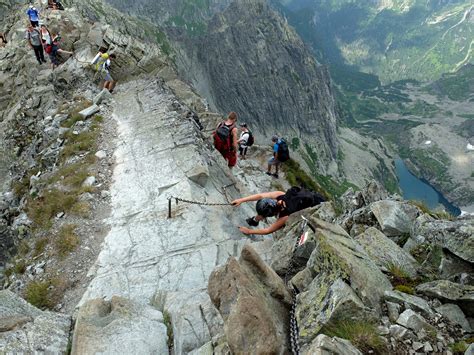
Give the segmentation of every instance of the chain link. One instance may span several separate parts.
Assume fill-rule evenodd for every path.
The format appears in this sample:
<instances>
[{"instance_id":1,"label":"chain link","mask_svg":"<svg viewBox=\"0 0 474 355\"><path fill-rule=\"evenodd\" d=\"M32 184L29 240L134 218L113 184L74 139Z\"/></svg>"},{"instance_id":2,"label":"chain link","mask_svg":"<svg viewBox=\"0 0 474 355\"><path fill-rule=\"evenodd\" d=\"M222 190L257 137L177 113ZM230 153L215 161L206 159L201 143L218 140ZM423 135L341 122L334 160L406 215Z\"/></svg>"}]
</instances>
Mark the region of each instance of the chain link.
<instances>
[{"instance_id":1,"label":"chain link","mask_svg":"<svg viewBox=\"0 0 474 355\"><path fill-rule=\"evenodd\" d=\"M232 204L230 203L216 203L202 202L189 200L172 196L171 195L168 199L172 200L173 198L178 204L178 201L196 205L209 206L228 206Z\"/></svg>"},{"instance_id":2,"label":"chain link","mask_svg":"<svg viewBox=\"0 0 474 355\"><path fill-rule=\"evenodd\" d=\"M297 249L299 245L300 239L300 235L303 235L308 225L308 220L302 216L303 220L300 229L302 234L298 234L295 243L290 261L286 272L284 277L284 281L286 285L290 290L292 294L292 301L290 313L290 321L289 325L290 335L290 342L291 350L293 355L300 355L299 342L299 329L296 315L297 301L297 292L295 288L289 283L289 277L295 270L295 257Z\"/></svg>"}]
</instances>

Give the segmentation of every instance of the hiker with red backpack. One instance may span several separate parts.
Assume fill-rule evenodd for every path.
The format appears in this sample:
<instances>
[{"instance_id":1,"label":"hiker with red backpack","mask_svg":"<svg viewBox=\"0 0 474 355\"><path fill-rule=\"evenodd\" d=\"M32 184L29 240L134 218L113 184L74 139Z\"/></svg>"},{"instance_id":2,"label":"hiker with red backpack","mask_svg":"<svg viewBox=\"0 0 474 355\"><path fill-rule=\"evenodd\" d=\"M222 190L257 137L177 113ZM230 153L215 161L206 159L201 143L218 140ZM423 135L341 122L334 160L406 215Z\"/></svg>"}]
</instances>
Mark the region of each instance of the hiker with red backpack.
<instances>
[{"instance_id":1,"label":"hiker with red backpack","mask_svg":"<svg viewBox=\"0 0 474 355\"><path fill-rule=\"evenodd\" d=\"M61 38L59 35L53 36L52 43L45 46L45 50L48 54L51 62L51 68L54 70L56 67L60 65L60 61L58 55L59 54L66 54L73 55L73 52L67 51L60 48L59 45Z\"/></svg>"},{"instance_id":2,"label":"hiker with red backpack","mask_svg":"<svg viewBox=\"0 0 474 355\"><path fill-rule=\"evenodd\" d=\"M238 143L236 121L237 123L237 114L234 112L230 112L227 119L219 124L213 134L214 144L215 148L221 153L223 157L227 160L229 168L233 168L237 162L237 157Z\"/></svg>"},{"instance_id":3,"label":"hiker with red backpack","mask_svg":"<svg viewBox=\"0 0 474 355\"><path fill-rule=\"evenodd\" d=\"M277 178L280 176L278 175L280 164L288 160L289 160L289 151L288 146L286 142L283 138L279 138L276 134L272 137L273 149L273 156L269 160L266 174ZM272 174L271 170L273 165L275 168L275 173Z\"/></svg>"},{"instance_id":4,"label":"hiker with red backpack","mask_svg":"<svg viewBox=\"0 0 474 355\"><path fill-rule=\"evenodd\" d=\"M248 147L252 146L254 142L254 138L246 123L241 123L240 125L241 129L241 133L240 137L238 141L239 147L239 158L245 160L248 148Z\"/></svg>"},{"instance_id":5,"label":"hiker with red backpack","mask_svg":"<svg viewBox=\"0 0 474 355\"><path fill-rule=\"evenodd\" d=\"M250 226L257 227L259 222L269 217L275 217L278 219L267 228L259 229L250 229L246 227L240 226L238 230L247 235L251 234L256 235L264 235L272 233L284 227L289 215L307 208L316 206L325 201L323 196L315 192L299 187L292 187L285 192L277 191L262 193L234 200L231 204L236 207L245 202L257 201L256 208L257 212L257 216L250 218L246 220Z\"/></svg>"}]
</instances>

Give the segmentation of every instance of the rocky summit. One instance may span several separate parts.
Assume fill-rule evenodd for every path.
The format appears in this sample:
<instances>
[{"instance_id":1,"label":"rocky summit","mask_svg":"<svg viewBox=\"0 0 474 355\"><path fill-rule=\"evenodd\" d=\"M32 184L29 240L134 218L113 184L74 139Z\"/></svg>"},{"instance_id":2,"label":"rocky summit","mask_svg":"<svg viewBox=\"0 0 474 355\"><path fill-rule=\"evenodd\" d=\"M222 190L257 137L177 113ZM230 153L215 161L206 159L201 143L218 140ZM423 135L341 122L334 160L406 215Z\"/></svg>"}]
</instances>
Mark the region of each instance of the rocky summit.
<instances>
[{"instance_id":1,"label":"rocky summit","mask_svg":"<svg viewBox=\"0 0 474 355\"><path fill-rule=\"evenodd\" d=\"M155 21L131 16L150 7L140 1L124 13L99 0L64 1L62 11L43 1L34 4L52 35L61 34L59 65L39 64L24 38L27 6L23 1L0 1L0 29L8 41L0 47L0 267L0 353L13 354L399 354L472 354L474 326L474 217L454 217L442 211L431 211L418 202L404 200L364 172L390 156L374 153L385 150L383 144L337 125L336 102L329 73L317 63L279 12L265 1L210 1L206 10L198 4L166 2ZM211 135L228 110L255 114L255 136L266 138L264 108L279 116L269 124L300 137L319 139L317 152L286 162L277 178L264 173L273 147L258 140L232 170L213 146ZM256 214L254 202L232 207L233 200L266 191L287 190L293 185L303 185L317 191L326 201L291 214L282 228L269 235L245 235L238 229ZM103 73L90 63L101 46L109 49L111 61L110 74L118 83L113 91L103 88ZM207 21L206 33L185 50L182 45L193 42L194 28L184 37L179 16L172 15L177 8L183 11L181 19ZM374 148L370 156L350 147L358 138ZM250 48L259 49L233 62L224 60ZM321 172L332 170L344 183L338 186ZM219 75L236 84L220 92ZM193 47L200 62L187 73L182 72L193 60ZM344 156L337 162L339 138L343 137ZM264 229L276 221L271 216L260 222ZM206 47L205 38L215 38L215 43ZM202 66L206 55L210 57L205 73ZM126 2L110 1L123 10ZM268 63L268 73L255 63ZM311 169L319 158L323 167ZM199 83L210 74L213 82ZM264 98L278 98L280 106ZM248 82L236 80L246 73ZM358 181L345 180L352 174Z\"/></svg>"}]
</instances>

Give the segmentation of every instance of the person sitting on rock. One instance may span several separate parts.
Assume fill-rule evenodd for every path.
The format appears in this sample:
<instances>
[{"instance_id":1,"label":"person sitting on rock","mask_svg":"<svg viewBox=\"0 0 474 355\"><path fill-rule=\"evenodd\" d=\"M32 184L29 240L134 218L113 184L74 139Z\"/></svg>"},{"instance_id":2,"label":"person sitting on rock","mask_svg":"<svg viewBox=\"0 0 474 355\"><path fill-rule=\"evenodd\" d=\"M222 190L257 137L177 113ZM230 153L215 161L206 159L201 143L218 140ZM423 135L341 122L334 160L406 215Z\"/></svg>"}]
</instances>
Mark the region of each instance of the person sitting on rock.
<instances>
[{"instance_id":1,"label":"person sitting on rock","mask_svg":"<svg viewBox=\"0 0 474 355\"><path fill-rule=\"evenodd\" d=\"M272 233L284 227L286 222L291 214L304 209L318 205L326 200L323 196L315 192L298 187L292 187L285 192L279 191L268 192L257 194L234 200L231 204L236 207L245 202L257 201L256 208L258 215L254 217L247 219L247 223L251 226L257 227L259 222L269 217L277 217L277 220L267 228L259 229L250 229L246 227L240 226L238 230L247 235L264 235Z\"/></svg>"},{"instance_id":2,"label":"person sitting on rock","mask_svg":"<svg viewBox=\"0 0 474 355\"><path fill-rule=\"evenodd\" d=\"M32 5L31 4L26 12L29 18L30 22L33 27L38 27L39 23L39 11Z\"/></svg>"},{"instance_id":3,"label":"person sitting on rock","mask_svg":"<svg viewBox=\"0 0 474 355\"><path fill-rule=\"evenodd\" d=\"M41 34L39 30L31 25L29 25L27 30L26 37L30 46L34 51L37 60L39 64L46 63L46 61L44 57L43 47L41 38Z\"/></svg>"},{"instance_id":4,"label":"person sitting on rock","mask_svg":"<svg viewBox=\"0 0 474 355\"><path fill-rule=\"evenodd\" d=\"M220 122L213 134L214 146L228 162L228 167L232 169L236 165L237 161L237 155L238 143L236 121L237 123L237 114L234 112L230 112L228 116L227 120Z\"/></svg>"},{"instance_id":5,"label":"person sitting on rock","mask_svg":"<svg viewBox=\"0 0 474 355\"><path fill-rule=\"evenodd\" d=\"M73 55L73 52L68 51L61 49L60 50L59 43L61 39L61 38L58 33L58 35L54 36L51 45L47 45L46 47L46 51L49 55L49 57L51 61L51 67L53 70L58 66L60 65L58 54L63 54L63 53L71 55Z\"/></svg>"}]
</instances>

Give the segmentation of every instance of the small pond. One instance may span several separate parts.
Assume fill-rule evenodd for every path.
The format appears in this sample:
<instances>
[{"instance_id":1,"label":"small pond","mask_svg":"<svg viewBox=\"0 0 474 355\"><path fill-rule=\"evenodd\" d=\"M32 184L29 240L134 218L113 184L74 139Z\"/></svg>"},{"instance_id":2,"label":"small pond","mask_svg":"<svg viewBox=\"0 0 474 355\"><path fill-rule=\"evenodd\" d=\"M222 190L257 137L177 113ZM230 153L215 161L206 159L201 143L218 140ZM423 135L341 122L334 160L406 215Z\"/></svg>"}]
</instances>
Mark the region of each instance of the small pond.
<instances>
[{"instance_id":1,"label":"small pond","mask_svg":"<svg viewBox=\"0 0 474 355\"><path fill-rule=\"evenodd\" d=\"M402 159L396 159L395 161L396 173L399 180L399 185L403 195L403 198L407 200L415 200L420 201L427 205L430 209L434 210L441 204L450 213L455 216L460 215L461 211L460 209L452 204L439 192L426 181L418 178L409 171Z\"/></svg>"}]
</instances>

